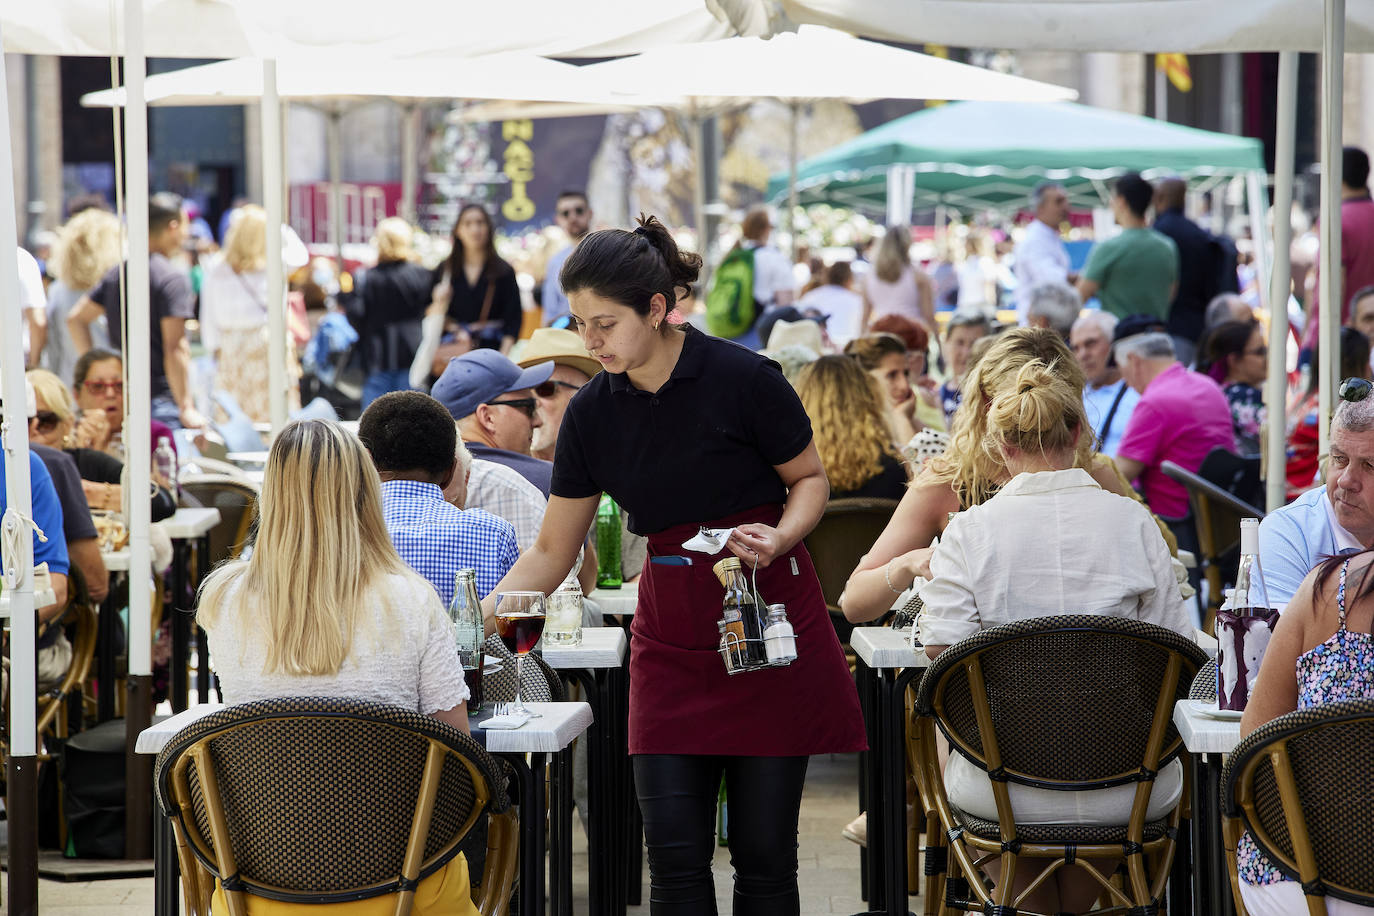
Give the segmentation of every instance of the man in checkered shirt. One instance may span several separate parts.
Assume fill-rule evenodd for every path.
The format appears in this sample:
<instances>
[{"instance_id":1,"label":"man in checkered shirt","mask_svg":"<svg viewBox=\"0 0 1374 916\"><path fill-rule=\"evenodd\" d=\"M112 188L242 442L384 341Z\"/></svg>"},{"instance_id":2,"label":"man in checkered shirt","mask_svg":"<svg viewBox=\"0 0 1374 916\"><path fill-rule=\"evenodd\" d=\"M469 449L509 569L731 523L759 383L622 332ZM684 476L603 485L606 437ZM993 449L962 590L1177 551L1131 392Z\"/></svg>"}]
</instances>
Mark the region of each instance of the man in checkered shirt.
<instances>
[{"instance_id":1,"label":"man in checkered shirt","mask_svg":"<svg viewBox=\"0 0 1374 916\"><path fill-rule=\"evenodd\" d=\"M448 409L430 396L411 390L388 393L371 403L360 419L358 436L369 451L382 481L382 504L387 529L401 558L434 585L446 607L451 600L457 571L474 568L479 598L487 595L510 569L519 553L512 524L480 509L461 509L445 501L444 489L461 470L455 457L456 431Z\"/></svg>"}]
</instances>

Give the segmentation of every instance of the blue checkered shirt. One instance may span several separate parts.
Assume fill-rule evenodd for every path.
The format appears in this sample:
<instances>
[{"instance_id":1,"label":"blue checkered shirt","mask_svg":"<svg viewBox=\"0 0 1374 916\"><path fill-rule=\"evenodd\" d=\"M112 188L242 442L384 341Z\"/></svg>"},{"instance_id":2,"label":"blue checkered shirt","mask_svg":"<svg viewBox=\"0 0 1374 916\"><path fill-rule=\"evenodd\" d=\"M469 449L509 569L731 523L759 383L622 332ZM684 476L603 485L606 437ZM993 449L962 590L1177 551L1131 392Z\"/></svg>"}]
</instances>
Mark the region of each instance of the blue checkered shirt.
<instances>
[{"instance_id":1,"label":"blue checkered shirt","mask_svg":"<svg viewBox=\"0 0 1374 916\"><path fill-rule=\"evenodd\" d=\"M385 522L392 541L403 560L435 587L445 608L452 598L456 574L460 569L474 568L479 598L487 595L514 564L519 554L513 527L510 523L480 509L462 510L444 500L439 485L411 480L382 481L382 500Z\"/></svg>"}]
</instances>

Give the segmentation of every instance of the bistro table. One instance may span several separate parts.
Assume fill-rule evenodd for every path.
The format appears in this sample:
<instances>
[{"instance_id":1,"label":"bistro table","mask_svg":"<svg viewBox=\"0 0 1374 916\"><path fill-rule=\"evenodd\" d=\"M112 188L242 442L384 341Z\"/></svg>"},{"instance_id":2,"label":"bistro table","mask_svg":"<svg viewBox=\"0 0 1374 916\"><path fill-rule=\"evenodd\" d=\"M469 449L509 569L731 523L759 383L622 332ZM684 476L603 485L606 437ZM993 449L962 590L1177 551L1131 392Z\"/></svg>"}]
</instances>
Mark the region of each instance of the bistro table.
<instances>
[{"instance_id":1,"label":"bistro table","mask_svg":"<svg viewBox=\"0 0 1374 916\"><path fill-rule=\"evenodd\" d=\"M1212 916L1234 916L1235 911L1225 858L1221 826L1220 787L1223 755L1232 752L1240 740L1240 722L1236 719L1217 719L1215 701L1183 700L1175 705L1173 721L1188 752L1191 772L1193 816L1190 826L1192 857L1191 887L1195 912ZM1188 865L1180 854L1176 859L1173 877L1182 883L1186 874L1179 867Z\"/></svg>"},{"instance_id":2,"label":"bistro table","mask_svg":"<svg viewBox=\"0 0 1374 916\"><path fill-rule=\"evenodd\" d=\"M870 912L909 914L906 859L905 776L906 711L904 699L905 690L931 663L921 647L912 648L908 631L882 627L855 627L849 641L857 657L856 680L867 733L868 751L860 754L860 808L868 812L867 847L861 851L861 888L867 897Z\"/></svg>"},{"instance_id":3,"label":"bistro table","mask_svg":"<svg viewBox=\"0 0 1374 916\"><path fill-rule=\"evenodd\" d=\"M625 631L615 626L584 628L582 644L573 646L542 644L542 659L558 672L565 685L575 682L581 686L593 711L594 720L587 736L588 791L589 911L595 914L624 914L631 870L640 857L636 847L627 858L623 853L637 836L629 827L633 805L627 729L628 705L628 640ZM555 839L555 844L571 842L571 835Z\"/></svg>"},{"instance_id":4,"label":"bistro table","mask_svg":"<svg viewBox=\"0 0 1374 916\"><path fill-rule=\"evenodd\" d=\"M217 508L179 508L173 515L159 523L173 543L173 560L170 573L171 615L170 701L174 710L180 712L186 709L189 690L188 674L191 630L195 608L193 589L198 587L210 570L209 534L222 518ZM208 703L210 682L209 654L204 631L196 627L198 660L197 695L200 703ZM195 543L196 569L193 577L191 567L191 546Z\"/></svg>"},{"instance_id":5,"label":"bistro table","mask_svg":"<svg viewBox=\"0 0 1374 916\"><path fill-rule=\"evenodd\" d=\"M612 615L631 616L635 615L638 598L638 582L624 583L620 588L596 588L587 597L595 601L601 607L604 614Z\"/></svg>"},{"instance_id":6,"label":"bistro table","mask_svg":"<svg viewBox=\"0 0 1374 916\"><path fill-rule=\"evenodd\" d=\"M518 773L520 809L519 874L522 916L543 916L545 909L545 822L544 787L548 756L555 757L552 786L557 800L565 803L571 795L566 748L593 723L592 710L586 702L527 703L539 715L516 729L485 730L478 727L490 710L472 716L472 736L493 754L511 763ZM154 840L155 916L177 916L180 901L179 870L171 819L158 806ZM205 703L191 708L156 723L139 734L135 753L155 755L181 730L225 706ZM553 912L559 916L571 914L571 844L556 841L550 870L553 886ZM570 839L570 804L554 804L554 837L566 834Z\"/></svg>"}]
</instances>

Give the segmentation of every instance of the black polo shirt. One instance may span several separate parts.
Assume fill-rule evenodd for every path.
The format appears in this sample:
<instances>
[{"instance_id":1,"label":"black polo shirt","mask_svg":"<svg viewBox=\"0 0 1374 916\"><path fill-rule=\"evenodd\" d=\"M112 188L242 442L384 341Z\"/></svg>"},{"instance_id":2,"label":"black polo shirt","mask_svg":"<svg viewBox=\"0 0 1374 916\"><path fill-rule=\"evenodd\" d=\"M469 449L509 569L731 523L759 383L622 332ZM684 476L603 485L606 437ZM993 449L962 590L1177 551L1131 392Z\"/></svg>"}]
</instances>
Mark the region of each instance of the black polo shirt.
<instances>
[{"instance_id":1,"label":"black polo shirt","mask_svg":"<svg viewBox=\"0 0 1374 916\"><path fill-rule=\"evenodd\" d=\"M564 416L556 448L551 491L556 497L583 498L607 492L629 513L628 528L636 534L648 535L682 523L702 524L760 505L783 503L787 491L773 467L796 458L812 440L810 419L777 363L736 344L706 335L689 327L678 361L664 387L653 393L635 388L624 373L600 372L572 398Z\"/></svg>"}]
</instances>

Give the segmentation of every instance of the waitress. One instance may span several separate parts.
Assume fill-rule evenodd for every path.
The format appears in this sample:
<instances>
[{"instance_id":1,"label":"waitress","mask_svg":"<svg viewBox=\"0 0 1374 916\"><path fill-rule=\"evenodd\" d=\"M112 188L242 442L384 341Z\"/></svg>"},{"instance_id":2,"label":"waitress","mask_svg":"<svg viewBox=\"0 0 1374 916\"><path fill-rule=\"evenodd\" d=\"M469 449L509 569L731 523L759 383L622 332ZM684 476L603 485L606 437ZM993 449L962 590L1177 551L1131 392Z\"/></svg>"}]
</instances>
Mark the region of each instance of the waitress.
<instances>
[{"instance_id":1,"label":"waitress","mask_svg":"<svg viewBox=\"0 0 1374 916\"><path fill-rule=\"evenodd\" d=\"M664 320L679 296L696 280L702 259L679 251L663 224L649 216L634 231L604 230L588 234L568 258L559 274L575 327L604 369L573 397L564 417L555 453L551 494L540 535L495 590L554 590L572 566L604 491L629 512L629 530L648 537L649 547L632 628L629 745L652 873L651 910L654 915L715 913L712 865L716 800L723 775L727 788L736 916L798 914L797 857L798 814L809 755L861 751L866 745L857 695L802 539L818 522L830 492L806 413L776 363L737 345ZM767 603L784 603L796 633L799 659L791 665L729 676L717 650L724 592L711 567L732 554L750 571L757 562L757 588ZM695 554L682 546L703 526L735 530L719 555Z\"/></svg>"}]
</instances>

